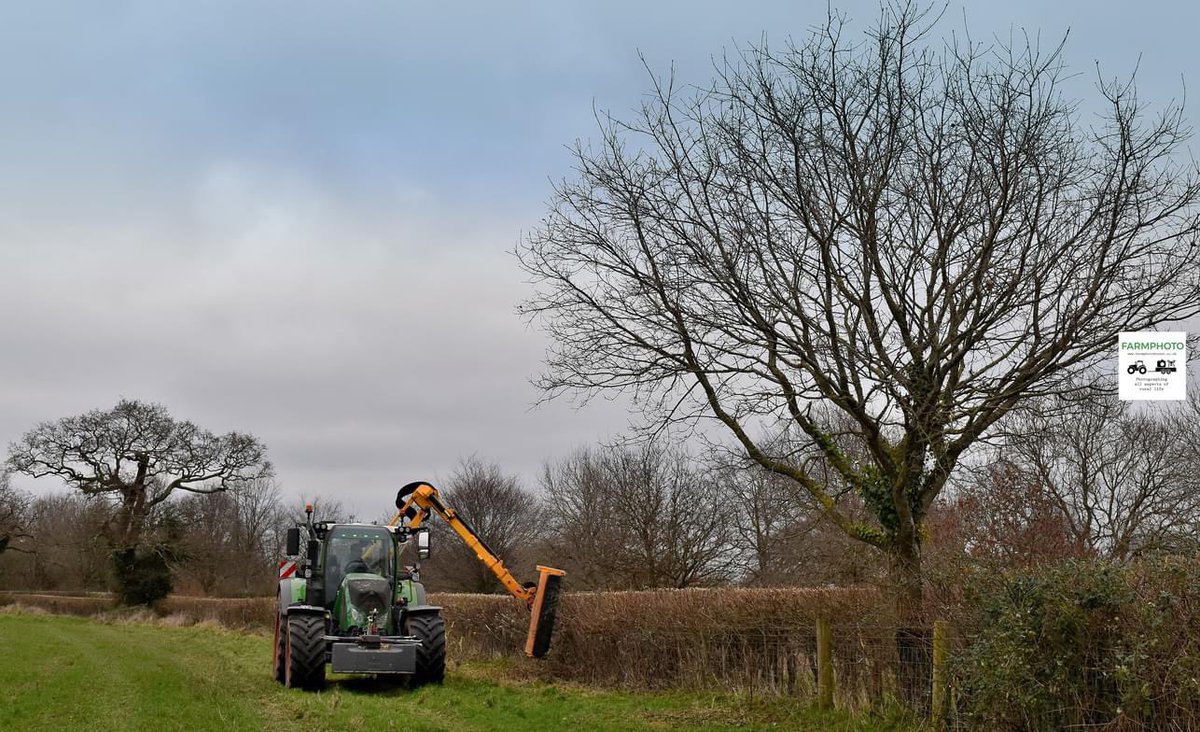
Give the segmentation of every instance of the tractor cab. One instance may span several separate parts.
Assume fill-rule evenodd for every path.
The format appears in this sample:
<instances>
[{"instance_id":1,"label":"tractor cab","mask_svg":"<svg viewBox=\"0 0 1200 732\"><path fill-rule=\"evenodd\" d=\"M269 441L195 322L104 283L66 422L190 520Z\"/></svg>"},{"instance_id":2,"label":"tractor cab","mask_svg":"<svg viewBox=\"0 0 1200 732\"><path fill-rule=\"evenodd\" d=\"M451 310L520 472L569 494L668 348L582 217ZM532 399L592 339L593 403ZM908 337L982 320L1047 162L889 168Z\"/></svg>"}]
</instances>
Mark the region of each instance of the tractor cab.
<instances>
[{"instance_id":1,"label":"tractor cab","mask_svg":"<svg viewBox=\"0 0 1200 732\"><path fill-rule=\"evenodd\" d=\"M350 525L334 525L327 535L323 564L326 592L323 605L332 612L332 617L343 632L354 635L366 632L371 625L382 626L388 625L387 613L392 606L395 593L396 561L397 552L393 534L384 526Z\"/></svg>"}]
</instances>

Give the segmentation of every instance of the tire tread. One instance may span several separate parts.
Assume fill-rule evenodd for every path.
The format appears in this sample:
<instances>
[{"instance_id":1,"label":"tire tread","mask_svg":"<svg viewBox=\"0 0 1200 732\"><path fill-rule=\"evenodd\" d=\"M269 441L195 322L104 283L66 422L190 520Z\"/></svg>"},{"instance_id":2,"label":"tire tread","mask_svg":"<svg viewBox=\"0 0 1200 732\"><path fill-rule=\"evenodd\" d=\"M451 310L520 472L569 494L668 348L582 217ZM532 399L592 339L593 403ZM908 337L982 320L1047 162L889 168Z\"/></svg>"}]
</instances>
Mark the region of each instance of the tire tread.
<instances>
[{"instance_id":1,"label":"tire tread","mask_svg":"<svg viewBox=\"0 0 1200 732\"><path fill-rule=\"evenodd\" d=\"M291 688L314 690L322 688L325 682L325 642L323 637L326 631L324 618L313 615L294 615L287 618L288 642L290 649L287 659L286 678L285 685Z\"/></svg>"},{"instance_id":2,"label":"tire tread","mask_svg":"<svg viewBox=\"0 0 1200 732\"><path fill-rule=\"evenodd\" d=\"M444 619L439 615L435 614L410 615L407 620L408 633L418 638L422 643L417 649L416 671L412 679L412 685L417 686L428 684L441 684L444 680L446 647Z\"/></svg>"}]
</instances>

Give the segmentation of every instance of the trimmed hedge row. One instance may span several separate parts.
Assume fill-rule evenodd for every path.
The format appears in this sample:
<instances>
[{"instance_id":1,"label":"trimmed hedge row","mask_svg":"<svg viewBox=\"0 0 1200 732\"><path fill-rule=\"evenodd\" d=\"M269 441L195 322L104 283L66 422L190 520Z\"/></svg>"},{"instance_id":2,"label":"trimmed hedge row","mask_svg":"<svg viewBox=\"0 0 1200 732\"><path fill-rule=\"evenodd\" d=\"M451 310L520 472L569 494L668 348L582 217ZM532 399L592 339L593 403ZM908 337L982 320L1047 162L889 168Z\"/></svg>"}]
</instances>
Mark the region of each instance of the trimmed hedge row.
<instances>
[{"instance_id":1,"label":"trimmed hedge row","mask_svg":"<svg viewBox=\"0 0 1200 732\"><path fill-rule=\"evenodd\" d=\"M957 638L948 669L951 688L948 718L964 729L1026 730L1076 728L1135 729L1200 729L1200 563L1189 557L1124 564L1079 561L1048 569L1007 572L970 569L954 581L953 601L942 605L941 618L950 621ZM557 631L551 655L540 663L522 658L529 611L507 596L433 594L430 602L444 606L451 660L510 657L515 672L610 686L739 689L812 697L815 671L813 623L822 616L833 625L833 658L840 705L852 707L885 702L895 695L899 667L895 627L875 589L728 589L564 594ZM223 599L172 596L157 609L171 623L211 622L234 628L269 629L273 622L273 598ZM0 592L0 604L16 603L60 613L121 617L110 597Z\"/></svg>"},{"instance_id":2,"label":"trimmed hedge row","mask_svg":"<svg viewBox=\"0 0 1200 732\"><path fill-rule=\"evenodd\" d=\"M705 589L596 593L569 593L562 597L552 654L543 662L530 663L521 656L530 620L527 608L503 595L431 594L429 602L444 606L450 659L514 658L527 673L597 684L653 688L721 686L801 693L812 686L813 625L818 616L831 618L847 638L856 639L840 646L842 677L852 680L861 673L864 653L890 653L886 642L864 643L861 637L877 626L872 620L880 605L878 593L870 589ZM211 598L171 596L157 606L157 613L179 623L214 622L230 628L269 629L274 622L273 598ZM80 615L104 615L114 613L113 598L101 595L85 597L24 593L0 593L0 604L15 602L56 612Z\"/></svg>"}]
</instances>

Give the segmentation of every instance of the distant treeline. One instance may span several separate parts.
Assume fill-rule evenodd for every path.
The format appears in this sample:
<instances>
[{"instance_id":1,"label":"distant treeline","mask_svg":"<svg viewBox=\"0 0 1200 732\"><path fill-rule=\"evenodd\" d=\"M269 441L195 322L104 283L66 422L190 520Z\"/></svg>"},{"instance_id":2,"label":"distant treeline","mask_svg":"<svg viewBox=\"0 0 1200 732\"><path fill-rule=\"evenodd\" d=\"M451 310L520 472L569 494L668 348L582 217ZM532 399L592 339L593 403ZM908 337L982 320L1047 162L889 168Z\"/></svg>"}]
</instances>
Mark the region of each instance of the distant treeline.
<instances>
[{"instance_id":1,"label":"distant treeline","mask_svg":"<svg viewBox=\"0 0 1200 732\"><path fill-rule=\"evenodd\" d=\"M590 446L545 464L536 486L525 485L499 464L469 456L439 488L511 567L528 575L536 562L563 566L574 589L604 590L719 586L858 585L884 576L886 559L826 521L823 510L791 482L716 447L703 452L661 440ZM1043 403L1013 415L999 435L961 474L949 495L932 506L923 545L926 565L933 570L961 565L1040 566L1071 558L1096 557L1123 561L1143 555L1191 553L1200 537L1200 399L1193 399L1164 413L1146 414L1107 397L1068 406ZM303 518L301 506L283 498L280 484L264 476L226 491L200 494L181 491L150 509L144 541L168 557L176 592L217 596L253 596L271 593L285 529ZM112 493L59 492L35 497L17 490L0 473L0 588L78 591L110 590L112 527L123 515ZM447 528L435 522L435 554L423 564L423 579L436 591L497 592L501 587ZM843 510L868 517L861 498L831 470L824 473ZM353 519L338 501L327 496L316 501L320 519ZM799 450L783 434L772 448L796 461L816 462L820 456ZM842 451L852 457L860 447L847 437Z\"/></svg>"}]
</instances>

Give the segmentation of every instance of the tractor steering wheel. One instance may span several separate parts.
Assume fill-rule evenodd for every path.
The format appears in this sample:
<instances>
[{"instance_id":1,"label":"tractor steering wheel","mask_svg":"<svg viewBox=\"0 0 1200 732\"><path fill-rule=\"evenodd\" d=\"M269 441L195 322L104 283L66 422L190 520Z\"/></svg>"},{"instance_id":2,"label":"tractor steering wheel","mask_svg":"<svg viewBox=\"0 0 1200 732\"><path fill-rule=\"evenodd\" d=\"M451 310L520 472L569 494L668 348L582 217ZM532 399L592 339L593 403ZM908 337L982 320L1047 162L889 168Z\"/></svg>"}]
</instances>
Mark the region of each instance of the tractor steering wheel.
<instances>
[{"instance_id":1,"label":"tractor steering wheel","mask_svg":"<svg viewBox=\"0 0 1200 732\"><path fill-rule=\"evenodd\" d=\"M358 573L368 573L371 571L366 562L360 559L355 559L347 564L345 568L345 574Z\"/></svg>"}]
</instances>

